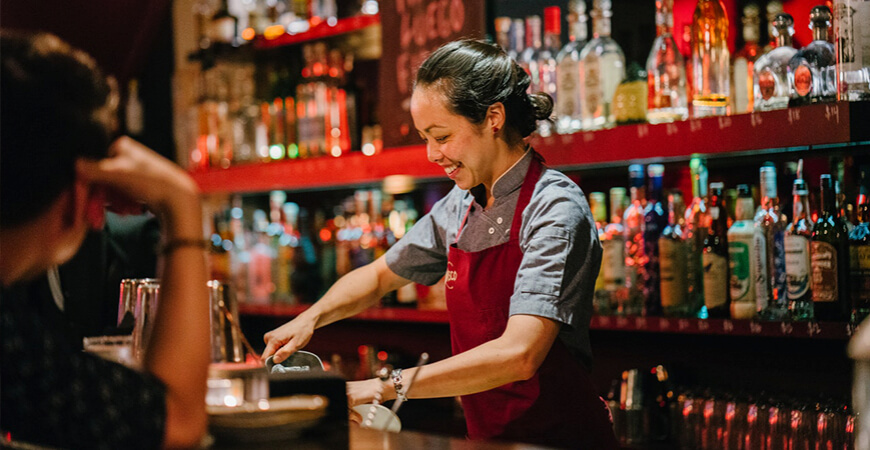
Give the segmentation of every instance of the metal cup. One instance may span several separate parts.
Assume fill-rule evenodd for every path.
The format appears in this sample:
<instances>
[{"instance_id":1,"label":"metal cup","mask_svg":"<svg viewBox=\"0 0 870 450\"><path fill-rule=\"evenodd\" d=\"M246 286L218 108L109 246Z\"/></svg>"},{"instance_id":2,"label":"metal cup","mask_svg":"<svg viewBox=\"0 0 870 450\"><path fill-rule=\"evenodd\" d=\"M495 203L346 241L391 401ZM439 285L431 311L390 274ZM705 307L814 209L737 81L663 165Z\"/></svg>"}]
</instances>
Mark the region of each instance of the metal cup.
<instances>
[{"instance_id":1,"label":"metal cup","mask_svg":"<svg viewBox=\"0 0 870 450\"><path fill-rule=\"evenodd\" d=\"M211 336L211 354L213 363L228 362L245 362L245 353L243 347L243 337L238 326L234 326L233 321L238 320L238 302L233 289L229 285L216 280L212 280L207 282L211 312L210 316Z\"/></svg>"},{"instance_id":2,"label":"metal cup","mask_svg":"<svg viewBox=\"0 0 870 450\"><path fill-rule=\"evenodd\" d=\"M136 306L134 310L135 323L133 331L133 353L136 360L141 362L145 350L148 346L151 336L154 324L155 315L158 308L160 284L156 282L146 282L138 285Z\"/></svg>"},{"instance_id":3,"label":"metal cup","mask_svg":"<svg viewBox=\"0 0 870 450\"><path fill-rule=\"evenodd\" d=\"M139 278L135 279L123 279L120 284L119 307L118 305L117 326L120 328L128 328L134 326L135 322L135 311L137 299L137 292L140 285L147 283L159 283L159 280L154 278Z\"/></svg>"}]
</instances>

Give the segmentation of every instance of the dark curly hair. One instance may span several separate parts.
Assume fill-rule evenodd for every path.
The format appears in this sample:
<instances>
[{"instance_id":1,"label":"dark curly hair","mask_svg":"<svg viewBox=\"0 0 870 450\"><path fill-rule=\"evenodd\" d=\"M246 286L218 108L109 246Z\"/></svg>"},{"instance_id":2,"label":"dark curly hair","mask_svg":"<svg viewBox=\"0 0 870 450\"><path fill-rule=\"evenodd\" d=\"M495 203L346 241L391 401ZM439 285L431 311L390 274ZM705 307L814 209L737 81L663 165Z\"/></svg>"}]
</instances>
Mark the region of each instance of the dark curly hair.
<instances>
[{"instance_id":1,"label":"dark curly hair","mask_svg":"<svg viewBox=\"0 0 870 450\"><path fill-rule=\"evenodd\" d=\"M476 125L482 123L490 106L498 102L503 103L506 113L506 127L518 133L520 137L527 137L534 131L538 120L548 120L553 110L553 99L546 93L527 93L530 83L530 77L500 46L477 40L459 40L445 44L433 52L423 63L417 72L415 87L435 87L446 97L450 111L463 116Z\"/></svg>"},{"instance_id":2,"label":"dark curly hair","mask_svg":"<svg viewBox=\"0 0 870 450\"><path fill-rule=\"evenodd\" d=\"M26 223L45 211L63 190L71 186L75 178L75 162L79 157L102 158L106 156L112 132L111 119L115 111L108 111L113 88L89 56L50 34L27 34L3 31L0 36L0 130L0 227L10 227Z\"/></svg>"}]
</instances>

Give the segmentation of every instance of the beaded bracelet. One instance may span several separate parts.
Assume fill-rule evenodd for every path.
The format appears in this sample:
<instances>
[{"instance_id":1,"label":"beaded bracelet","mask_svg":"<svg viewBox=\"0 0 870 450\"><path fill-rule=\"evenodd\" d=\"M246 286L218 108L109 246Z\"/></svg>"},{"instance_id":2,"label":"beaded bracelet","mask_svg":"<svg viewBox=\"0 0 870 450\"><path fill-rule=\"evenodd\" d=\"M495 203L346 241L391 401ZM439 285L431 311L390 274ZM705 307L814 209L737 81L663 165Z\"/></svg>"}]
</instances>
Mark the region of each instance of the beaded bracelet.
<instances>
[{"instance_id":1,"label":"beaded bracelet","mask_svg":"<svg viewBox=\"0 0 870 450\"><path fill-rule=\"evenodd\" d=\"M211 241L202 239L172 239L165 243L160 248L160 252L163 254L167 254L177 249L188 247L195 247L204 250L208 250L211 246Z\"/></svg>"},{"instance_id":2,"label":"beaded bracelet","mask_svg":"<svg viewBox=\"0 0 870 450\"><path fill-rule=\"evenodd\" d=\"M397 399L403 402L407 400L404 390L402 382L402 368L392 370L391 376L394 386L395 391L397 396Z\"/></svg>"}]
</instances>

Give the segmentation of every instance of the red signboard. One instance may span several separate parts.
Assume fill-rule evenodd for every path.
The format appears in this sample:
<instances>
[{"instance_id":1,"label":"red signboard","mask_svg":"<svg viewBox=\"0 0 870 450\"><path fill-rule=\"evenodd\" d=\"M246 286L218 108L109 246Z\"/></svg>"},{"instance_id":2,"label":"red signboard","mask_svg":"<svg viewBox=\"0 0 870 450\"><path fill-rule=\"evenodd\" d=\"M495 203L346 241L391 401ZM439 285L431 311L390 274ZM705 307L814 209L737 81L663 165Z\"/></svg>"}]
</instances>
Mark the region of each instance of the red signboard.
<instances>
[{"instance_id":1,"label":"red signboard","mask_svg":"<svg viewBox=\"0 0 870 450\"><path fill-rule=\"evenodd\" d=\"M382 126L384 147L394 147L420 143L410 113L410 100L416 71L431 51L448 42L463 38L480 38L484 37L485 0L385 0L380 3L383 49L380 65L380 85L379 118Z\"/></svg>"}]
</instances>

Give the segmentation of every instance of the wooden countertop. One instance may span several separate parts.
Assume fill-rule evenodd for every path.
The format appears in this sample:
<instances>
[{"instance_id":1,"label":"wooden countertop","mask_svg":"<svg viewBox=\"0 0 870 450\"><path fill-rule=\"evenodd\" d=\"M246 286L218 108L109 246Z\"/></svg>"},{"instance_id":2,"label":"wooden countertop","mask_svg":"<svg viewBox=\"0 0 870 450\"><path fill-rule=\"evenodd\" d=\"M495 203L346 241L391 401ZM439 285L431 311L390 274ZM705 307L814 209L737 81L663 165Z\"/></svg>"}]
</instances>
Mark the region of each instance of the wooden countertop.
<instances>
[{"instance_id":1,"label":"wooden countertop","mask_svg":"<svg viewBox=\"0 0 870 450\"><path fill-rule=\"evenodd\" d=\"M546 448L529 444L472 441L460 438L441 436L405 430L398 433L387 432L361 428L353 423L350 427L349 450L387 450L428 449L473 450L542 450Z\"/></svg>"}]
</instances>

